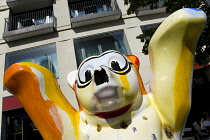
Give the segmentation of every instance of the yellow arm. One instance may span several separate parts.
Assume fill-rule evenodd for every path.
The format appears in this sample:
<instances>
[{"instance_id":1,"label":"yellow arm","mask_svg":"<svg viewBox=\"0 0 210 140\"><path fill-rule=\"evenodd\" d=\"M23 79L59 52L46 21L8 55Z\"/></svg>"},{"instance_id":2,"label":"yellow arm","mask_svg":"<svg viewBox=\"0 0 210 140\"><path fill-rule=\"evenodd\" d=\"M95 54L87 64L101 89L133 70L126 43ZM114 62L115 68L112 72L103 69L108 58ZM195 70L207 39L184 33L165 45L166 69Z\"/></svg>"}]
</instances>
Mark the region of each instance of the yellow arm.
<instances>
[{"instance_id":1,"label":"yellow arm","mask_svg":"<svg viewBox=\"0 0 210 140\"><path fill-rule=\"evenodd\" d=\"M151 91L150 91L153 96L151 96L152 102L161 118L163 124L163 128L167 131L176 132L181 131L186 119L190 109L191 99L191 82L193 70L194 58L194 54L197 41L201 33L205 26L206 20L206 16L204 12L200 9L196 9L186 8L187 9L182 9L174 13L167 18L165 20L160 26L152 38L149 46L149 50L151 65ZM168 133L169 137L172 134Z\"/></svg>"},{"instance_id":2,"label":"yellow arm","mask_svg":"<svg viewBox=\"0 0 210 140\"><path fill-rule=\"evenodd\" d=\"M78 137L78 132L79 114L69 103L64 96L60 90L55 77L50 71L43 67L32 63L23 62L25 63L20 63L14 64L5 71L4 78L4 85L17 97L32 120L35 124L44 139L48 140L57 139L55 140L66 139L74 139Z\"/></svg>"}]
</instances>

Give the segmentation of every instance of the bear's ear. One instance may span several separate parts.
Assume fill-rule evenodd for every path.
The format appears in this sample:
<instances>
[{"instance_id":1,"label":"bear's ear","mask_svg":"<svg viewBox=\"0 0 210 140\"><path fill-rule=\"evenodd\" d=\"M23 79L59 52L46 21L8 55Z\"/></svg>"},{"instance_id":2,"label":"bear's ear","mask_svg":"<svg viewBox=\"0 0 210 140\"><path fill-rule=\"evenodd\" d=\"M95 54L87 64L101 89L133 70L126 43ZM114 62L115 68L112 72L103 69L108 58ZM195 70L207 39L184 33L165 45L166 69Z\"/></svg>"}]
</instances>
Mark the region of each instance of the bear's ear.
<instances>
[{"instance_id":1,"label":"bear's ear","mask_svg":"<svg viewBox=\"0 0 210 140\"><path fill-rule=\"evenodd\" d=\"M71 72L70 72L67 77L68 84L70 85L73 90L75 90L75 84L77 76L77 74L78 70L76 70Z\"/></svg>"}]
</instances>

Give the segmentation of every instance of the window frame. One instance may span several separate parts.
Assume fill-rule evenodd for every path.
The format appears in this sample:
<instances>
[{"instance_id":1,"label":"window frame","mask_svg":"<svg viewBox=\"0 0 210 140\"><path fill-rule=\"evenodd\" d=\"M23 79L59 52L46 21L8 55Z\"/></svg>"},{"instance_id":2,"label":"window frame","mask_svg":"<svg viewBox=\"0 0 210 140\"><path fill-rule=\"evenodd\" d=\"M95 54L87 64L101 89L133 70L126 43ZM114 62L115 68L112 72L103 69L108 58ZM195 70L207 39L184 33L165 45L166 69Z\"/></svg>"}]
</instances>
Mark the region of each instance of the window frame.
<instances>
[{"instance_id":1,"label":"window frame","mask_svg":"<svg viewBox=\"0 0 210 140\"><path fill-rule=\"evenodd\" d=\"M58 62L57 55L56 44L54 43L50 43L52 44L48 44L35 47L26 49L18 50L19 51L10 52L6 53L5 66L5 71L10 66L15 63L22 62L31 62L39 65L42 66L41 63L42 59L38 64L37 61L40 61L36 59L43 57L44 56L46 56L46 58L41 58L43 59L47 59L48 63L48 68L46 67L48 69L54 74L57 79L59 79L58 66ZM54 64L54 68L49 64L50 63ZM54 57L54 61L56 62L53 62L53 58L51 57ZM55 70L53 73L53 69Z\"/></svg>"},{"instance_id":2,"label":"window frame","mask_svg":"<svg viewBox=\"0 0 210 140\"><path fill-rule=\"evenodd\" d=\"M125 50L127 54L123 54L126 55L131 55L131 52L127 37L126 36L125 31L123 29L117 30L105 32L97 34L95 34L87 36L76 38L73 40L74 44L75 53L77 65L78 68L80 64L84 59L88 58L86 57L85 46L81 46L80 49L81 49L82 61L79 63L77 59L78 55L77 57L77 53L76 51L78 50L76 50L79 45L76 45L76 41L78 40L82 40L91 41L96 39L100 39L104 37L102 36L107 37L111 36L113 37L112 33L113 34L119 32L120 35L120 31L121 32L123 44L124 45L123 47ZM118 41L114 41L114 45L116 49L115 50L120 52L123 53L120 50L119 44ZM103 51L103 48L101 44L99 44L97 45L99 52L100 55L102 53L106 51ZM110 36L107 36L108 35Z\"/></svg>"},{"instance_id":3,"label":"window frame","mask_svg":"<svg viewBox=\"0 0 210 140\"><path fill-rule=\"evenodd\" d=\"M142 25L140 26L142 33L143 34L144 34L146 30L153 28L156 28L162 23L160 22L156 23L144 25Z\"/></svg>"}]
</instances>

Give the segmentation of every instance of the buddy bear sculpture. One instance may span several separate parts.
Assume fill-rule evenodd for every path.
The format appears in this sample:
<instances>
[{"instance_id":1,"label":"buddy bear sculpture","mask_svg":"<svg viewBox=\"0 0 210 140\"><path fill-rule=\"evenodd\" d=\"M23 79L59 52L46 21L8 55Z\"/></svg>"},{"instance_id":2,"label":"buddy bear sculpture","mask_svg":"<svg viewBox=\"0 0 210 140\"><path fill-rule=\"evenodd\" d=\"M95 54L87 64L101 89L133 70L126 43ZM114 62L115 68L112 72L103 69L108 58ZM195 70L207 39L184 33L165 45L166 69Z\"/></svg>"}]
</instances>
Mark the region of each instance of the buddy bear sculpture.
<instances>
[{"instance_id":1,"label":"buddy bear sculpture","mask_svg":"<svg viewBox=\"0 0 210 140\"><path fill-rule=\"evenodd\" d=\"M82 62L77 71L69 73L67 79L70 85L75 92L78 102L80 111L76 111L65 98L60 90L56 79L52 73L47 69L35 64L26 62L14 64L6 70L4 77L4 84L20 101L45 140L69 140L71 139L84 140L88 139L93 140L113 140L117 139L122 140L163 140L172 139L177 140L181 139L182 130L184 126L191 104L191 83L193 68L195 46L200 35L206 23L206 16L204 12L198 9L186 8L177 11L166 18L157 30L152 39L149 46L149 51L151 66L151 72L150 89L149 93L146 92L139 73L139 62L137 57L131 55L125 56L115 51L108 51L98 56L94 56L86 59Z\"/></svg>"}]
</instances>

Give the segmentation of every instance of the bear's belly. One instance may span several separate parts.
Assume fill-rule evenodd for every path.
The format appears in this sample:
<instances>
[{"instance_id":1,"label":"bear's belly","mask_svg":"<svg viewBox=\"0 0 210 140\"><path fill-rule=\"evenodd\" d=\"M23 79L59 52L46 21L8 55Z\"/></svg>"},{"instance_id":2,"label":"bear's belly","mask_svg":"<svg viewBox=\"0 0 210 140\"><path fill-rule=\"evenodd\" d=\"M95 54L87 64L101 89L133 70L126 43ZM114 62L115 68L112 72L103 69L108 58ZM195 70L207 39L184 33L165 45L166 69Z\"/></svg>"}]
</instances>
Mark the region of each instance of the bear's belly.
<instances>
[{"instance_id":1,"label":"bear's belly","mask_svg":"<svg viewBox=\"0 0 210 140\"><path fill-rule=\"evenodd\" d=\"M155 110L150 107L148 107L148 108L138 112L134 117L133 116L131 122L126 128L126 124L124 128L113 128L107 125L92 124L82 121L81 120L80 127L80 136L79 136L81 140L131 140L158 140L167 139L166 135L162 135L163 130L162 127L160 119L158 115L155 111Z\"/></svg>"}]
</instances>

